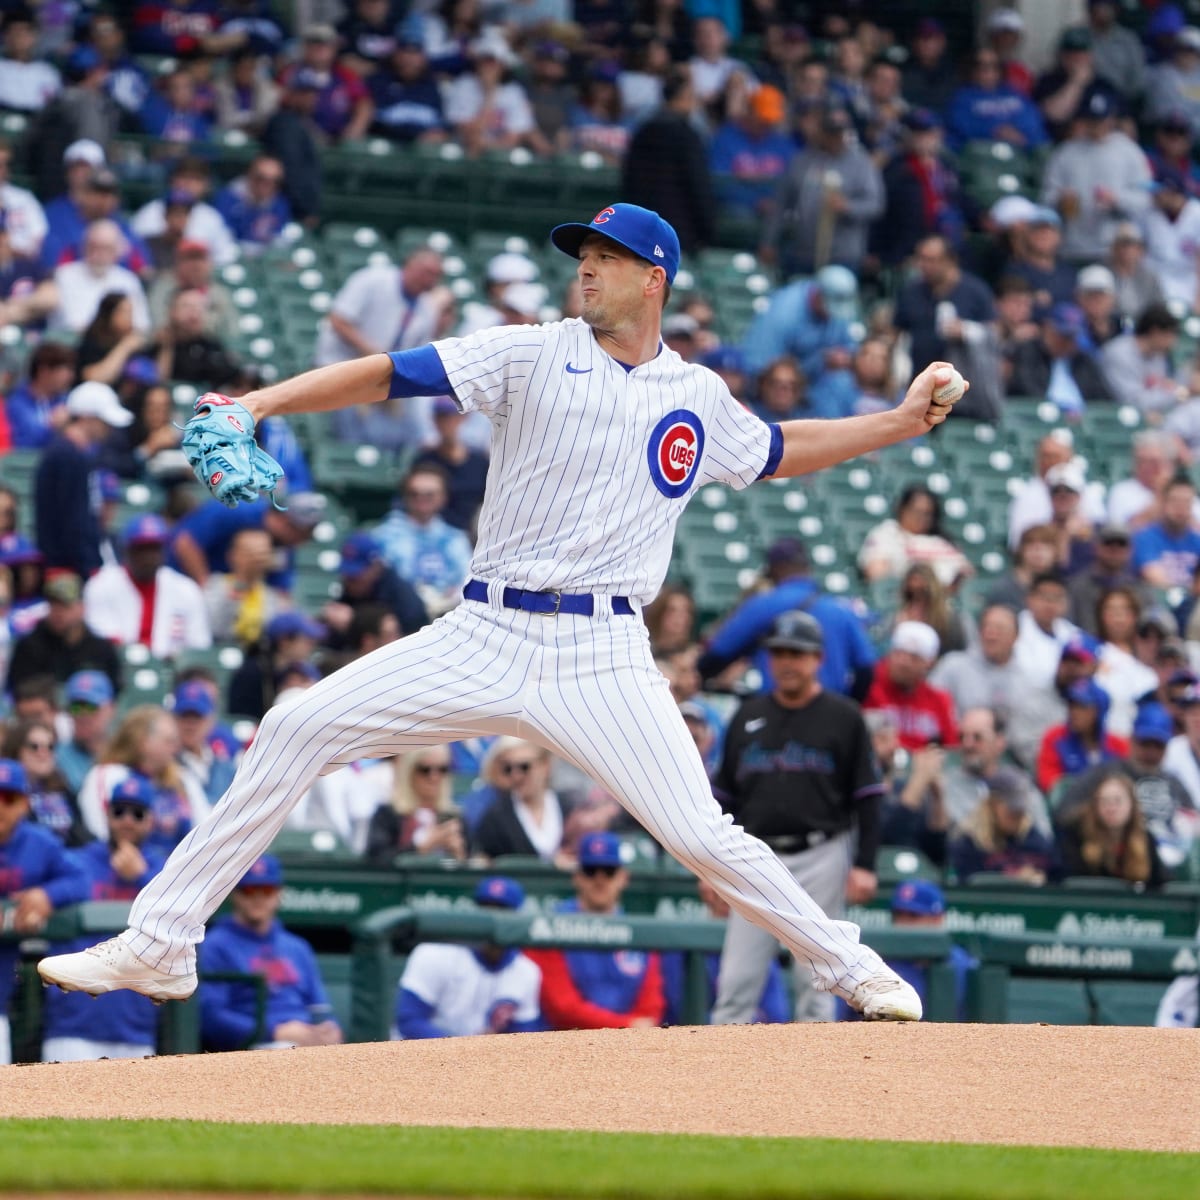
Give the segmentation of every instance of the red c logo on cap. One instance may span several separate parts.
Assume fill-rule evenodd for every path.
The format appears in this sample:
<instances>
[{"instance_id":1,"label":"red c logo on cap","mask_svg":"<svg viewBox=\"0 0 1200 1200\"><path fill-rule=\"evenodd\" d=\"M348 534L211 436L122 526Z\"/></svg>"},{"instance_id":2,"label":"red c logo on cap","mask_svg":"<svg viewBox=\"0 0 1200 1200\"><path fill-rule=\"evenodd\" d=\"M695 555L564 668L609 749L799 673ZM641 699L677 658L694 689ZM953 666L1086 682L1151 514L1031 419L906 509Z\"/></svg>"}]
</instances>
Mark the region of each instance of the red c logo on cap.
<instances>
[{"instance_id":1,"label":"red c logo on cap","mask_svg":"<svg viewBox=\"0 0 1200 1200\"><path fill-rule=\"evenodd\" d=\"M593 219L591 223L596 224L606 224L610 216L616 216L614 207L606 207L599 212Z\"/></svg>"}]
</instances>

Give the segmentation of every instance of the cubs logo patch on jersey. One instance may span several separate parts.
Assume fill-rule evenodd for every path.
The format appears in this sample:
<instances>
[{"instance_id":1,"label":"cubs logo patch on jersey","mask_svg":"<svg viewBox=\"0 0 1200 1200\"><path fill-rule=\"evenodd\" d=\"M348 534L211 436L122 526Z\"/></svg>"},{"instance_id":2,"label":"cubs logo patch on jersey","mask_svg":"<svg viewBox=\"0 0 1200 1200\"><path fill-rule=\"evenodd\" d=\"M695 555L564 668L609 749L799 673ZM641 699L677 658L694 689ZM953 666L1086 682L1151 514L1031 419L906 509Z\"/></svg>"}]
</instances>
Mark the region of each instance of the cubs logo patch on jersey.
<instances>
[{"instance_id":1,"label":"cubs logo patch on jersey","mask_svg":"<svg viewBox=\"0 0 1200 1200\"><path fill-rule=\"evenodd\" d=\"M647 460L651 477L657 489L668 498L677 498L686 493L693 480L703 453L705 435L703 425L695 413L684 410L675 410L663 417L651 431L647 449Z\"/></svg>"}]
</instances>

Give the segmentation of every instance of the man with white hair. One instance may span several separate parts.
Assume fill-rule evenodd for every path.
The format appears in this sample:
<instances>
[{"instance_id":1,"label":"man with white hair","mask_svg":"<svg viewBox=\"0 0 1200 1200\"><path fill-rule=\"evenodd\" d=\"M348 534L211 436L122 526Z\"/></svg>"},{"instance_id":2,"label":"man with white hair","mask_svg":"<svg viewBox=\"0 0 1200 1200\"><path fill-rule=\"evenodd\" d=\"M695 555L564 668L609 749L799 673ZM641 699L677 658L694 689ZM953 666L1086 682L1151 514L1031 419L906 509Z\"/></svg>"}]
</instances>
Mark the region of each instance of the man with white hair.
<instances>
[{"instance_id":1,"label":"man with white hair","mask_svg":"<svg viewBox=\"0 0 1200 1200\"><path fill-rule=\"evenodd\" d=\"M1084 316L1086 324L1085 333L1088 343L1082 347L1086 350L1094 350L1121 333L1121 321L1117 309L1117 288L1115 276L1107 266L1098 263L1088 265L1080 270L1076 278L1075 301Z\"/></svg>"},{"instance_id":2,"label":"man with white hair","mask_svg":"<svg viewBox=\"0 0 1200 1200\"><path fill-rule=\"evenodd\" d=\"M85 232L82 260L63 264L55 270L54 280L58 293L58 308L50 315L49 324L52 329L80 333L92 322L101 299L108 293L121 293L128 296L132 304L134 329L147 333L151 327L147 298L141 282L133 272L118 264L126 243L119 227L113 220L103 219L92 223Z\"/></svg>"},{"instance_id":3,"label":"man with white hair","mask_svg":"<svg viewBox=\"0 0 1200 1200\"><path fill-rule=\"evenodd\" d=\"M940 642L937 632L929 625L916 621L902 621L894 628L888 653L877 665L874 678L863 704L864 711L887 710L895 715L900 745L910 752L933 745L954 746L959 741L958 728L949 694L929 684L927 678L939 654Z\"/></svg>"},{"instance_id":4,"label":"man with white hair","mask_svg":"<svg viewBox=\"0 0 1200 1200\"><path fill-rule=\"evenodd\" d=\"M1109 490L1107 511L1109 523L1136 530L1160 518L1162 491L1174 474L1179 462L1176 438L1162 429L1146 429L1138 432L1132 439L1133 456L1131 477L1115 482ZM1200 503L1193 517L1200 525Z\"/></svg>"},{"instance_id":5,"label":"man with white hair","mask_svg":"<svg viewBox=\"0 0 1200 1200\"><path fill-rule=\"evenodd\" d=\"M463 307L463 315L456 336L467 336L480 330L508 323L501 310L501 295L510 285L536 283L539 273L537 265L526 254L510 251L504 251L492 257L487 264L485 275L485 297L483 301L468 302Z\"/></svg>"},{"instance_id":6,"label":"man with white hair","mask_svg":"<svg viewBox=\"0 0 1200 1200\"><path fill-rule=\"evenodd\" d=\"M1068 428L1056 428L1038 442L1035 461L1035 474L1021 485L1010 503L1008 525L1008 542L1011 549L1016 549L1025 530L1036 525L1050 524L1053 514L1049 485L1045 478L1053 467L1071 462L1074 456L1074 437ZM1089 483L1085 487L1082 512L1086 519L1094 523L1102 523L1105 517L1103 484Z\"/></svg>"}]
</instances>

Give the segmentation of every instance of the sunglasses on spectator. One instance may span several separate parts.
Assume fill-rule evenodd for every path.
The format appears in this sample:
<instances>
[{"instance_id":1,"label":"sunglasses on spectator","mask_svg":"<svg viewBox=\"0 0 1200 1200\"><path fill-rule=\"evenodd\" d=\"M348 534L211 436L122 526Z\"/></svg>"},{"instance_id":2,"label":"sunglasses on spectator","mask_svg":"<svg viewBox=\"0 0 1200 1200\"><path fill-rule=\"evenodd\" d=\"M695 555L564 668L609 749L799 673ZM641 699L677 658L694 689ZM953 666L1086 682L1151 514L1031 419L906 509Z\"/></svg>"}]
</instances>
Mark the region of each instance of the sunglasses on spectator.
<instances>
[{"instance_id":1,"label":"sunglasses on spectator","mask_svg":"<svg viewBox=\"0 0 1200 1200\"><path fill-rule=\"evenodd\" d=\"M440 498L442 492L437 489L407 489L406 496L410 499L433 499Z\"/></svg>"},{"instance_id":2,"label":"sunglasses on spectator","mask_svg":"<svg viewBox=\"0 0 1200 1200\"><path fill-rule=\"evenodd\" d=\"M10 806L14 806L26 800L26 796L22 793L4 791L0 793L0 805Z\"/></svg>"},{"instance_id":3,"label":"sunglasses on spectator","mask_svg":"<svg viewBox=\"0 0 1200 1200\"><path fill-rule=\"evenodd\" d=\"M23 745L24 750L36 751L40 750L47 751L51 751L55 749L55 742L51 740L31 740L26 741Z\"/></svg>"},{"instance_id":4,"label":"sunglasses on spectator","mask_svg":"<svg viewBox=\"0 0 1200 1200\"><path fill-rule=\"evenodd\" d=\"M598 866L594 865L580 868L582 874L590 879L598 876L612 879L620 868L611 866Z\"/></svg>"},{"instance_id":5,"label":"sunglasses on spectator","mask_svg":"<svg viewBox=\"0 0 1200 1200\"><path fill-rule=\"evenodd\" d=\"M502 765L499 769L501 774L527 774L536 764L536 760L522 760L518 761L510 761Z\"/></svg>"},{"instance_id":6,"label":"sunglasses on spectator","mask_svg":"<svg viewBox=\"0 0 1200 1200\"><path fill-rule=\"evenodd\" d=\"M68 704L68 711L70 715L82 715L95 712L99 710L99 705L84 701L75 701Z\"/></svg>"},{"instance_id":7,"label":"sunglasses on spectator","mask_svg":"<svg viewBox=\"0 0 1200 1200\"><path fill-rule=\"evenodd\" d=\"M415 774L424 776L441 775L445 775L449 774L451 769L448 765L440 764L418 764L414 769Z\"/></svg>"},{"instance_id":8,"label":"sunglasses on spectator","mask_svg":"<svg viewBox=\"0 0 1200 1200\"><path fill-rule=\"evenodd\" d=\"M121 819L128 818L139 821L145 819L149 814L149 809L141 805L117 802L109 806L109 819Z\"/></svg>"},{"instance_id":9,"label":"sunglasses on spectator","mask_svg":"<svg viewBox=\"0 0 1200 1200\"><path fill-rule=\"evenodd\" d=\"M238 891L247 896L260 896L273 895L279 892L280 888L274 885L255 884L238 887Z\"/></svg>"}]
</instances>

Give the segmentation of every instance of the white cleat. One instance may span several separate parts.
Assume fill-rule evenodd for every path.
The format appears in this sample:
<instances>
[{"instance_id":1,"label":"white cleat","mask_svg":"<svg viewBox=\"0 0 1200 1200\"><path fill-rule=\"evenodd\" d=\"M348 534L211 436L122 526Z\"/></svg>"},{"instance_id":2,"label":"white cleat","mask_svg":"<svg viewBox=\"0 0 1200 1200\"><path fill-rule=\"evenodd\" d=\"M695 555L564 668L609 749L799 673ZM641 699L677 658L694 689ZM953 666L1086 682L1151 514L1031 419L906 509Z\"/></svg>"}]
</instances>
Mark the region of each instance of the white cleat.
<instances>
[{"instance_id":1,"label":"white cleat","mask_svg":"<svg viewBox=\"0 0 1200 1200\"><path fill-rule=\"evenodd\" d=\"M886 970L870 977L858 985L847 1003L860 1012L865 1020L920 1021L923 1014L922 1002L915 989L893 972Z\"/></svg>"},{"instance_id":2,"label":"white cleat","mask_svg":"<svg viewBox=\"0 0 1200 1200\"><path fill-rule=\"evenodd\" d=\"M167 1000L185 1000L193 994L198 982L195 972L183 976L169 975L155 969L137 957L118 936L79 952L48 957L38 963L37 970L44 983L56 985L65 991L85 992L94 996L122 989L132 990L160 1003Z\"/></svg>"}]
</instances>

